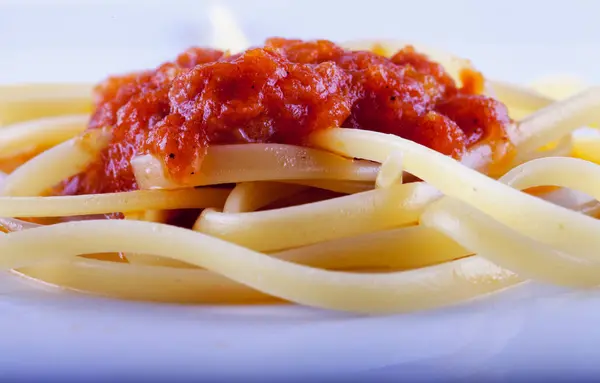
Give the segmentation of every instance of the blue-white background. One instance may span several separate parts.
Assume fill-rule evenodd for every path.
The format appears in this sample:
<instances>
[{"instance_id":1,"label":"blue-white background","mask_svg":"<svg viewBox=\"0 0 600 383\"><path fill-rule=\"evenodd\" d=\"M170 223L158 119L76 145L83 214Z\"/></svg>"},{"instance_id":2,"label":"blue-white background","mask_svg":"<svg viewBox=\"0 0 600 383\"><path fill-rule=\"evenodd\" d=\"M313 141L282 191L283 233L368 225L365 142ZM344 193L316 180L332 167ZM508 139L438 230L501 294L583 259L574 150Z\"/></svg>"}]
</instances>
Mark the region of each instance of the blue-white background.
<instances>
[{"instance_id":1,"label":"blue-white background","mask_svg":"<svg viewBox=\"0 0 600 383\"><path fill-rule=\"evenodd\" d=\"M43 291L3 275L0 279L0 380L41 378L141 378L179 381L190 376L213 382L229 378L250 381L306 377L338 378L342 381L590 381L600 376L600 295L594 292L566 292L538 285L525 286L485 301L446 310L382 318L359 317L302 308L184 307L126 303ZM252 43L259 44L266 36L318 37L342 40L361 38L397 38L434 44L470 59L491 78L526 82L547 74L573 72L596 84L600 81L600 2L594 0L534 1L419 0L415 1L237 0L217 3L230 6ZM210 42L209 7L217 2L187 1L0 1L0 83L34 81L96 81L111 73L152 66L172 57L187 46Z\"/></svg>"},{"instance_id":2,"label":"blue-white background","mask_svg":"<svg viewBox=\"0 0 600 383\"><path fill-rule=\"evenodd\" d=\"M85 80L102 77L107 73L155 65L157 61L172 57L186 47L208 41L210 30L207 9L213 4L229 5L252 42L258 44L266 37L274 35L306 37L324 37L336 40L363 38L399 38L437 45L470 58L490 76L525 81L548 72L575 71L600 82L600 71L596 70L600 56L600 3L594 0L514 0L492 1L466 0L371 0L367 1L295 0L164 1L70 0L0 0L0 82L13 81L60 79Z\"/></svg>"}]
</instances>

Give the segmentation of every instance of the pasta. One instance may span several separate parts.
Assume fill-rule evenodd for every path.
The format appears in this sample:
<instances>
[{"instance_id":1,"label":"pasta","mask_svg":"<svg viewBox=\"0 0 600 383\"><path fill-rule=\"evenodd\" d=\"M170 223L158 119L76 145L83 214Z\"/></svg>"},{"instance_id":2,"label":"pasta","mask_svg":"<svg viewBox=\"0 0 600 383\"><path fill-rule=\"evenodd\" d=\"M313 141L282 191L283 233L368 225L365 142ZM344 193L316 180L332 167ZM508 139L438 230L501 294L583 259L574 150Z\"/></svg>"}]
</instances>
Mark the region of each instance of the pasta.
<instances>
[{"instance_id":1,"label":"pasta","mask_svg":"<svg viewBox=\"0 0 600 383\"><path fill-rule=\"evenodd\" d=\"M484 106L489 120L495 98L504 104L512 118L496 143L482 139L448 153L429 136L409 136L359 125L368 101L339 92L310 105L311 93L294 99L294 104L269 115L276 101L260 110L238 103L220 107L222 120L202 117L205 124L222 124L235 110L234 126L244 125L232 134L240 141L210 143L207 137L193 136L204 146L193 153L184 137L172 142L169 135L135 139L159 142L165 153L118 144L136 135L116 126L128 117L124 108L116 121L91 128L102 105L92 103L90 86L63 84L0 87L0 164L8 173L3 177L0 204L0 266L22 276L63 288L123 299L187 303L297 303L323 308L373 314L404 312L461 303L507 289L531 279L573 288L595 288L600 282L600 223L595 217L600 211L600 137L593 128L581 136L582 127L594 127L600 120L600 89L572 80L540 81L527 88L488 80L479 85L471 62L425 47L415 47L444 68L459 91ZM291 55L304 52L302 42L274 39L271 50L285 53L288 73L277 81L284 82L289 76L321 76L308 71L333 61L340 65L363 54L345 50L346 58L313 63ZM330 110L345 111L355 126L338 125L309 129L301 141L275 134L262 142L257 135L285 120L317 124L319 118L337 118ZM345 49L372 50L382 57L395 55L393 65L405 65L403 59L424 72L432 64L397 41L365 41L346 44ZM213 63L242 66L245 55L228 57L209 51L193 51L176 63L173 84ZM461 116L445 104L463 96L453 94L427 113L419 128L461 125ZM189 105L156 125L144 120L151 134L162 134L164 128L186 133L195 128L185 120L194 113L187 100L170 108ZM382 105L398 101L383 89L376 90L387 98L375 107L379 114L387 113ZM208 53L219 57L187 68L187 61ZM90 182L102 189L92 193L67 191ZM344 82L320 89L315 97L344 88ZM342 99L340 104L313 115L311 111ZM110 178L122 189L106 190ZM130 163L113 159L130 152ZM107 87L94 90L110 100ZM364 102L357 112L347 105ZM273 60L269 53L253 60ZM352 68L366 78L373 73ZM304 64L302 75L292 71ZM278 95L290 91L282 84ZM170 90L169 100L181 96ZM444 125L437 125L441 114Z\"/></svg>"}]
</instances>

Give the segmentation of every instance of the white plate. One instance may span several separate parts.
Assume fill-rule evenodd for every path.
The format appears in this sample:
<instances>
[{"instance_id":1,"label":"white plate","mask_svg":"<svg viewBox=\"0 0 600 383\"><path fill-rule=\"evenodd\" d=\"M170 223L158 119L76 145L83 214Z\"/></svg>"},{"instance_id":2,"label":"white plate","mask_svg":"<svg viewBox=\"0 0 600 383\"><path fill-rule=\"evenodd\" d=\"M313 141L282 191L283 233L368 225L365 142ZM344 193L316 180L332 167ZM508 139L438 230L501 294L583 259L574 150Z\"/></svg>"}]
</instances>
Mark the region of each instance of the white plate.
<instances>
[{"instance_id":1,"label":"white plate","mask_svg":"<svg viewBox=\"0 0 600 383\"><path fill-rule=\"evenodd\" d=\"M124 302L61 292L36 286L20 278L8 276L1 279L0 324L2 335L0 346L0 376L25 379L58 378L78 379L139 378L178 381L193 377L221 381L232 379L273 381L285 378L334 378L344 381L460 381L464 379L488 381L514 381L527 376L545 380L562 376L578 381L600 374L598 362L600 338L600 293L568 292L532 284L521 286L484 300L446 309L410 314L381 317L359 316L292 306L265 306L243 307L219 306L185 306Z\"/></svg>"},{"instance_id":2,"label":"white plate","mask_svg":"<svg viewBox=\"0 0 600 383\"><path fill-rule=\"evenodd\" d=\"M484 300L447 309L384 317L365 317L292 306L268 307L230 307L182 306L123 302L49 290L7 274L0 277L0 380L48 378L80 379L139 378L180 381L186 378L208 381L238 379L246 382L316 377L350 381L472 381L559 380L581 381L600 376L600 294L596 292L569 292L533 284L521 286ZM493 5L475 0L400 2L371 0L368 6L348 7L335 23L326 17L338 2L311 1L231 1L254 43L269 35L328 37L336 40L379 37L413 39L448 48L472 59L487 75L505 80L526 81L548 72L576 71L591 81L599 82L600 23L596 21L598 2L558 1L541 10L538 3L508 0ZM0 38L0 67L0 82L88 80L93 82L109 73L156 65L192 43L202 43L207 3L178 0L168 7L148 5L97 2L92 6L67 0L53 5L39 1L20 1L0 10ZM421 16L438 6L428 26L444 22L446 26L424 31ZM403 18L403 12L412 12L413 17ZM325 11L315 16L315 6Z\"/></svg>"}]
</instances>

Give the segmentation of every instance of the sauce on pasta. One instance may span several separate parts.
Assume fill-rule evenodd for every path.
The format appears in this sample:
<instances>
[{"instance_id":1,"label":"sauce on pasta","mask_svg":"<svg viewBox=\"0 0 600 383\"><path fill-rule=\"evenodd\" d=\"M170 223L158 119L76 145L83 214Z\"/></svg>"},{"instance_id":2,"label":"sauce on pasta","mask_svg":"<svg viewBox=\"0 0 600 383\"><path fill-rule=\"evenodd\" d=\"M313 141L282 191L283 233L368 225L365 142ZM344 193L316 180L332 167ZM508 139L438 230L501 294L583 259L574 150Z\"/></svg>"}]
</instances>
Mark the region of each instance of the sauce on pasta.
<instances>
[{"instance_id":1,"label":"sauce on pasta","mask_svg":"<svg viewBox=\"0 0 600 383\"><path fill-rule=\"evenodd\" d=\"M327 40L307 41L271 38L262 46L234 55L212 49L192 48L180 55L175 61L166 63L153 70L109 78L95 88L95 109L89 123L89 129L112 126L112 140L98 160L82 173L71 178L62 185L61 195L88 194L137 190L137 186L130 162L137 155L153 154L164 164L168 177L183 185L198 167L210 145L254 143L270 143L306 145L308 135L315 131L337 127L344 127L388 133L403 137L459 159L474 145L485 140L493 149L496 142L505 144L507 140L506 128L510 122L506 108L501 102L481 94L483 81L481 74L471 70L461 73L462 87L458 86L442 66L407 46L389 58L370 51L349 51Z\"/></svg>"}]
</instances>

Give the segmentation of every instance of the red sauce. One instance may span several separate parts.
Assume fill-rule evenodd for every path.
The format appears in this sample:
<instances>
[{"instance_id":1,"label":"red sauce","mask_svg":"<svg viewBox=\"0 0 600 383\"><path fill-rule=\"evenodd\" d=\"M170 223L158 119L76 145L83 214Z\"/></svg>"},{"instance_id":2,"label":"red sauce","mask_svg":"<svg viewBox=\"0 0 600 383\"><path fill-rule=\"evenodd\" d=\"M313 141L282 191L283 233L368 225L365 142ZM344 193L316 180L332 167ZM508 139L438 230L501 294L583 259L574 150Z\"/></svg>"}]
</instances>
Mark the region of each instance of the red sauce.
<instances>
[{"instance_id":1,"label":"red sauce","mask_svg":"<svg viewBox=\"0 0 600 383\"><path fill-rule=\"evenodd\" d=\"M95 88L95 107L88 129L113 126L113 140L96 163L63 185L63 194L81 194L133 190L137 188L130 164L133 156L151 153L163 160L171 178L183 183L202 159L208 145L257 142L270 142L304 145L309 134L314 131L338 126L389 133L410 139L458 159L473 145L483 140L506 140L506 128L510 121L505 107L498 101L479 95L483 86L483 78L478 72L468 71L460 74L464 87L460 88L441 66L408 46L389 58L368 51L348 51L326 40L306 41L275 38L268 40L264 47L251 49L232 57L216 50L193 48L180 55L175 61L166 63L155 69L108 79Z\"/></svg>"}]
</instances>

